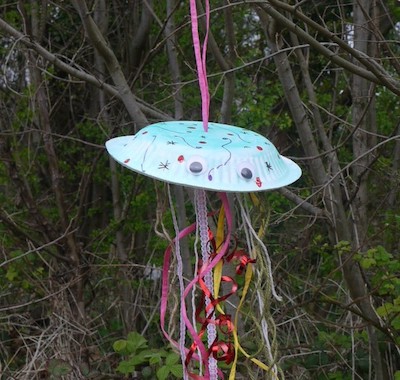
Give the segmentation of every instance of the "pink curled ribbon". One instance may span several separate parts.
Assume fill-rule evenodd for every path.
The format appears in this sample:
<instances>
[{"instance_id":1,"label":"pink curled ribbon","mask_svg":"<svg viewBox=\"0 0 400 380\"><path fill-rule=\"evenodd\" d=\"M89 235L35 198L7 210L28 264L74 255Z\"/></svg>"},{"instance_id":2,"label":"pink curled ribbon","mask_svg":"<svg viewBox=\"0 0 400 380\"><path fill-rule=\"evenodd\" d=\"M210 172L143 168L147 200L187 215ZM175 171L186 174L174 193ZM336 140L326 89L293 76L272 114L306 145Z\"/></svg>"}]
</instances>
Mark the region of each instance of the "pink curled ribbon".
<instances>
[{"instance_id":1,"label":"pink curled ribbon","mask_svg":"<svg viewBox=\"0 0 400 380\"><path fill-rule=\"evenodd\" d=\"M192 31L193 46L195 57L200 90L202 102L202 112L203 128L206 133L208 130L209 109L210 101L206 65L206 55L209 31L210 15L210 8L208 0L205 1L206 10L205 14L206 20L206 32L202 49L201 46L198 29L198 15L197 11L196 0L190 0L190 8Z\"/></svg>"}]
</instances>

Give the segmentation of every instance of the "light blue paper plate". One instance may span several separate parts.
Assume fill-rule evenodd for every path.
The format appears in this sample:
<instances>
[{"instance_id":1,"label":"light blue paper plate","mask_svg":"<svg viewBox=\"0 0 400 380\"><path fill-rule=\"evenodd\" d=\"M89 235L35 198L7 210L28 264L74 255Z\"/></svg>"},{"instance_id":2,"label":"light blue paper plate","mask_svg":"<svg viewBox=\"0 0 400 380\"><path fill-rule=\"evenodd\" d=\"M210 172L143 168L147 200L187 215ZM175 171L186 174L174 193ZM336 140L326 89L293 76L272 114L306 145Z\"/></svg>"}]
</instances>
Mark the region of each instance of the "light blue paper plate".
<instances>
[{"instance_id":1,"label":"light blue paper plate","mask_svg":"<svg viewBox=\"0 0 400 380\"><path fill-rule=\"evenodd\" d=\"M291 160L279 154L275 147L269 140L257 133L238 127L216 123L209 123L207 132L204 131L202 122L194 121L174 121L154 124L143 128L135 135L114 138L106 142L106 147L110 155L118 162L129 169L147 176L167 182L191 187L228 192L250 192L274 189L291 184L301 176L301 168Z\"/></svg>"}]
</instances>

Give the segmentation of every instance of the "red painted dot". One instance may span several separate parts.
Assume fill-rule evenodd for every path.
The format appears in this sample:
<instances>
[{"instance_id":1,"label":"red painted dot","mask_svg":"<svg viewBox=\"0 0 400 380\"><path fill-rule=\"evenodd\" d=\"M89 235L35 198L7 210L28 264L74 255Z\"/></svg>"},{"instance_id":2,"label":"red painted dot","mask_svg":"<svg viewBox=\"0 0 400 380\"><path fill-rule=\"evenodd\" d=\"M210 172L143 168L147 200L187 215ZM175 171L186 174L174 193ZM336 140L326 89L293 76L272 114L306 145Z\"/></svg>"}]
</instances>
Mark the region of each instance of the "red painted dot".
<instances>
[{"instance_id":1,"label":"red painted dot","mask_svg":"<svg viewBox=\"0 0 400 380\"><path fill-rule=\"evenodd\" d=\"M124 163L127 163L131 160L129 158L125 160L124 159Z\"/></svg>"},{"instance_id":2,"label":"red painted dot","mask_svg":"<svg viewBox=\"0 0 400 380\"><path fill-rule=\"evenodd\" d=\"M257 148L260 152L261 151L264 149L260 146L257 146Z\"/></svg>"},{"instance_id":3,"label":"red painted dot","mask_svg":"<svg viewBox=\"0 0 400 380\"><path fill-rule=\"evenodd\" d=\"M182 155L181 154L178 158L178 162L181 163L184 161L184 156Z\"/></svg>"},{"instance_id":4,"label":"red painted dot","mask_svg":"<svg viewBox=\"0 0 400 380\"><path fill-rule=\"evenodd\" d=\"M260 178L258 177L257 177L255 182L258 187L261 187L262 186L262 182Z\"/></svg>"}]
</instances>

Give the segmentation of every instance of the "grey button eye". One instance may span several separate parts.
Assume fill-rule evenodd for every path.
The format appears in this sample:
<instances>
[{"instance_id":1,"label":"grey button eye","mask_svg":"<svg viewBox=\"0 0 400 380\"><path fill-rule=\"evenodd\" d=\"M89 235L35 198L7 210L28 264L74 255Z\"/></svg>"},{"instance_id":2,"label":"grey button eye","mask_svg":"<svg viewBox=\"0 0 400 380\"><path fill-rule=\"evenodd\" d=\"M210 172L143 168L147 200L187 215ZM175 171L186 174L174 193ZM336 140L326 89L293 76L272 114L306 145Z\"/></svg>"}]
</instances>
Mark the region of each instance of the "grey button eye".
<instances>
[{"instance_id":1,"label":"grey button eye","mask_svg":"<svg viewBox=\"0 0 400 380\"><path fill-rule=\"evenodd\" d=\"M241 163L237 166L237 172L240 178L245 180L248 181L255 177L256 173L254 167L251 162L246 161Z\"/></svg>"},{"instance_id":2,"label":"grey button eye","mask_svg":"<svg viewBox=\"0 0 400 380\"><path fill-rule=\"evenodd\" d=\"M252 173L251 169L250 169L246 167L245 167L241 169L240 173L242 177L248 180L249 180L253 177L253 173Z\"/></svg>"},{"instance_id":3,"label":"grey button eye","mask_svg":"<svg viewBox=\"0 0 400 380\"><path fill-rule=\"evenodd\" d=\"M194 175L199 175L203 174L206 170L207 166L206 162L204 158L200 156L195 156L190 158L187 162L187 166L186 167L188 171L189 172Z\"/></svg>"},{"instance_id":4,"label":"grey button eye","mask_svg":"<svg viewBox=\"0 0 400 380\"><path fill-rule=\"evenodd\" d=\"M202 163L201 163L197 161L193 161L189 166L189 170L194 174L199 174L203 171L203 167Z\"/></svg>"}]
</instances>

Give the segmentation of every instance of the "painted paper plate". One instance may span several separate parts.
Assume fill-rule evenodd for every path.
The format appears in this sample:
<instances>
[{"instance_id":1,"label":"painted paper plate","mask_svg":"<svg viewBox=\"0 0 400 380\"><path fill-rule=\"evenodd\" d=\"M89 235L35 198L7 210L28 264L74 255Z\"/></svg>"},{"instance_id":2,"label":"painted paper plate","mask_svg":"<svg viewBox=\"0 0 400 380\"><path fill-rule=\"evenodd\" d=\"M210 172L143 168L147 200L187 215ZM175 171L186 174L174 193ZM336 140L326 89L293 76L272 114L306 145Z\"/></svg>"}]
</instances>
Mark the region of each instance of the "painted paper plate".
<instances>
[{"instance_id":1,"label":"painted paper plate","mask_svg":"<svg viewBox=\"0 0 400 380\"><path fill-rule=\"evenodd\" d=\"M269 140L257 133L234 126L209 122L208 131L204 131L202 122L196 121L173 121L153 124L141 129L136 135L117 137L106 142L106 147L109 153L117 162L134 171L166 182L192 187L227 192L250 192L274 189L291 184L301 176L301 170L298 165L291 160L279 154L276 148Z\"/></svg>"}]
</instances>

